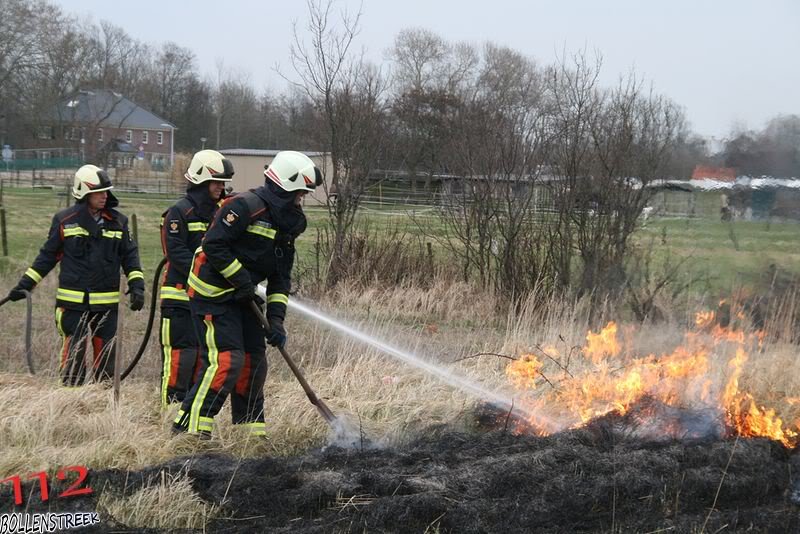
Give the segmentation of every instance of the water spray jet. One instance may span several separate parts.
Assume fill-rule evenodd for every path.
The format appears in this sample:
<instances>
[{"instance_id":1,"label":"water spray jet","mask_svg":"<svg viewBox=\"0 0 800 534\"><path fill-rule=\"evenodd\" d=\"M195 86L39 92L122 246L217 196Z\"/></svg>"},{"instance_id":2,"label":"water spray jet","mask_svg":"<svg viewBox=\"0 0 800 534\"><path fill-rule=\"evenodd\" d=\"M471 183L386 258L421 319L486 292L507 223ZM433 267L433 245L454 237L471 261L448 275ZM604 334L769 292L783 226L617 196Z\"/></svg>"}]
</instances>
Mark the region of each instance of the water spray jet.
<instances>
[{"instance_id":1,"label":"water spray jet","mask_svg":"<svg viewBox=\"0 0 800 534\"><path fill-rule=\"evenodd\" d=\"M531 419L531 414L526 410L514 405L513 399L484 387L465 377L443 367L430 362L412 353L404 351L346 325L304 304L293 298L289 302L289 307L309 317L325 324L352 338L371 346L390 356L425 372L437 378L443 382L481 400L485 401L503 410L516 417L524 419ZM257 293L263 297L267 296L263 286L258 286ZM537 418L542 421L547 421L541 414L537 414Z\"/></svg>"}]
</instances>

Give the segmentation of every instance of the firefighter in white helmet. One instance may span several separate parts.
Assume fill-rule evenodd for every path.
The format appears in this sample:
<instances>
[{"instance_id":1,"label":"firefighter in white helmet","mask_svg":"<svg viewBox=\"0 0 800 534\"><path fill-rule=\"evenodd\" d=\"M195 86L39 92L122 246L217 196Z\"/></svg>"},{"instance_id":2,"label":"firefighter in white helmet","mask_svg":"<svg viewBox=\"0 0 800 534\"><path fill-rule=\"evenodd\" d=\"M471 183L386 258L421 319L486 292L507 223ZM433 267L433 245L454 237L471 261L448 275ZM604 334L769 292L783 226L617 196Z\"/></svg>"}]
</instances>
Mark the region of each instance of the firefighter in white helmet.
<instances>
[{"instance_id":1,"label":"firefighter in white helmet","mask_svg":"<svg viewBox=\"0 0 800 534\"><path fill-rule=\"evenodd\" d=\"M199 250L195 253L188 281L196 327L202 343L200 375L185 399L174 423L174 430L210 435L216 415L230 394L234 424L244 425L252 435L261 436L265 434L263 389L267 371L265 335L269 344L279 347L286 345L287 335L283 325L291 284L291 273L294 257L294 241L306 228L306 218L302 208L302 197L322 184L322 173L307 156L298 152L280 151L265 171L265 185L228 199L217 212ZM248 305L256 298L253 287L264 279L267 283L266 313L271 329L266 333Z\"/></svg>"},{"instance_id":2,"label":"firefighter in white helmet","mask_svg":"<svg viewBox=\"0 0 800 534\"><path fill-rule=\"evenodd\" d=\"M59 285L56 296L56 324L62 338L61 361L62 383L67 386L83 385L86 377L85 354L87 341L91 343L94 358L92 367L95 381L112 378L114 369L114 345L111 341L116 334L118 309L120 298L120 268L126 275L131 310L140 311L144 304L144 277L141 269L137 245L129 234L127 217L115 209L118 203L111 191L113 186L106 172L95 165L84 165L75 174L72 192L77 204L59 212L54 216L47 239L31 267L26 271L9 296L13 301L25 298L24 290L31 292L60 261Z\"/></svg>"},{"instance_id":3,"label":"firefighter in white helmet","mask_svg":"<svg viewBox=\"0 0 800 534\"><path fill-rule=\"evenodd\" d=\"M162 370L161 393L162 407L172 402L182 402L194 379L199 363L199 344L192 321L189 298L186 291L188 278L194 252L198 248L225 192L225 185L233 179L234 171L232 163L216 150L202 150L194 155L184 176L189 182L186 195L169 208L162 216L161 235L163 253L167 259L166 271L160 291L161 313L161 323L160 338L162 350Z\"/></svg>"}]
</instances>

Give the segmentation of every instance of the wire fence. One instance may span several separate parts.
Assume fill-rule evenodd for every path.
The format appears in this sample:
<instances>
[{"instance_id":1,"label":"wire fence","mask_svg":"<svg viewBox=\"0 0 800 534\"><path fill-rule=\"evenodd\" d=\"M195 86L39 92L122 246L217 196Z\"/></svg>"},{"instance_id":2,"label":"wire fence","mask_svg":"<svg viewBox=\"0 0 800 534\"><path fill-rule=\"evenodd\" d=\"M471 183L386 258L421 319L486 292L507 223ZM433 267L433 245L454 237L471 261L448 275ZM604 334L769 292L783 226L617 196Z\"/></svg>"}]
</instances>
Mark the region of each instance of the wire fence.
<instances>
[{"instance_id":1,"label":"wire fence","mask_svg":"<svg viewBox=\"0 0 800 534\"><path fill-rule=\"evenodd\" d=\"M182 195L185 191L185 181L176 178L169 172L163 172L148 170L126 169L112 169L108 170L116 191L136 193ZM56 169L42 168L26 170L17 169L12 171L0 170L0 179L6 187L41 189L51 189L57 191L66 190L72 187L75 173L78 167L72 168L60 168Z\"/></svg>"}]
</instances>

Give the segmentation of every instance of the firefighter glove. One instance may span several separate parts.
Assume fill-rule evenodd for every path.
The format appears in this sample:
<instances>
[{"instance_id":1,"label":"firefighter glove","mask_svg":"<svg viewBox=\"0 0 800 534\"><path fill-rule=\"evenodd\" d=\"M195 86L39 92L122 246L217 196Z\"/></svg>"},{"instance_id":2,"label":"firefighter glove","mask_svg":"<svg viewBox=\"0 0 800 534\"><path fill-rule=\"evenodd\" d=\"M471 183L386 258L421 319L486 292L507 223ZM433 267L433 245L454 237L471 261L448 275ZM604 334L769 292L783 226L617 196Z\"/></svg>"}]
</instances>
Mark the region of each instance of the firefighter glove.
<instances>
[{"instance_id":1,"label":"firefighter glove","mask_svg":"<svg viewBox=\"0 0 800 534\"><path fill-rule=\"evenodd\" d=\"M283 324L283 319L276 317L269 318L270 330L267 336L267 343L280 349L281 348L285 347L287 340L287 334Z\"/></svg>"},{"instance_id":2,"label":"firefighter glove","mask_svg":"<svg viewBox=\"0 0 800 534\"><path fill-rule=\"evenodd\" d=\"M140 311L144 306L145 301L144 292L139 289L131 289L129 297L129 306L132 311Z\"/></svg>"},{"instance_id":3,"label":"firefighter glove","mask_svg":"<svg viewBox=\"0 0 800 534\"><path fill-rule=\"evenodd\" d=\"M256 296L255 293L255 287L251 282L237 287L234 292L233 297L239 304L243 305L247 305L249 302L254 300Z\"/></svg>"},{"instance_id":4,"label":"firefighter glove","mask_svg":"<svg viewBox=\"0 0 800 534\"><path fill-rule=\"evenodd\" d=\"M25 290L18 286L13 288L12 288L8 295L10 301L15 302L26 298Z\"/></svg>"}]
</instances>

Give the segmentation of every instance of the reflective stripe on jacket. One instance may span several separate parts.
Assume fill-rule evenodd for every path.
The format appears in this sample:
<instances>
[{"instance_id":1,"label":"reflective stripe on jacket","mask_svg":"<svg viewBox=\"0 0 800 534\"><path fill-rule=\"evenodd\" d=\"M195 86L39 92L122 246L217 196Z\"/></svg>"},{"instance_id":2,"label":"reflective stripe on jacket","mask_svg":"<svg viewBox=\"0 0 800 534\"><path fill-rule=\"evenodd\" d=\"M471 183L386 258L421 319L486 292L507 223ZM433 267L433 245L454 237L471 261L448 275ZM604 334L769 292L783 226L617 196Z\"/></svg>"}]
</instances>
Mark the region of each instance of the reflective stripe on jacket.
<instances>
[{"instance_id":1,"label":"reflective stripe on jacket","mask_svg":"<svg viewBox=\"0 0 800 534\"><path fill-rule=\"evenodd\" d=\"M199 187L192 188L162 215L161 226L161 234L162 250L168 261L160 290L161 307L189 307L189 297L186 291L188 278L194 252L199 246L217 207L208 195L207 183Z\"/></svg>"},{"instance_id":2,"label":"reflective stripe on jacket","mask_svg":"<svg viewBox=\"0 0 800 534\"><path fill-rule=\"evenodd\" d=\"M98 224L89 213L87 204L82 202L57 213L53 218L47 239L31 267L27 269L20 281L21 287L31 290L60 262L59 285L56 295L57 305L67 309L101 311L117 307L120 300L120 268L126 274L129 287L144 290L144 278L139 258L137 245L129 234L127 217L114 209L106 209L101 212L102 224Z\"/></svg>"},{"instance_id":3,"label":"reflective stripe on jacket","mask_svg":"<svg viewBox=\"0 0 800 534\"><path fill-rule=\"evenodd\" d=\"M218 211L202 242L202 246L195 251L191 271L188 278L188 295L200 307L204 302L221 303L231 300L237 287L249 284L257 284L266 279L268 296L267 315L284 318L291 285L291 273L294 257L294 241L283 237L272 221L267 204L258 195L247 191L227 200Z\"/></svg>"}]
</instances>

